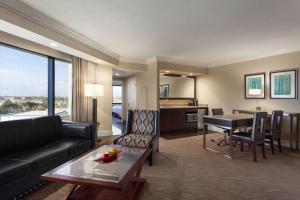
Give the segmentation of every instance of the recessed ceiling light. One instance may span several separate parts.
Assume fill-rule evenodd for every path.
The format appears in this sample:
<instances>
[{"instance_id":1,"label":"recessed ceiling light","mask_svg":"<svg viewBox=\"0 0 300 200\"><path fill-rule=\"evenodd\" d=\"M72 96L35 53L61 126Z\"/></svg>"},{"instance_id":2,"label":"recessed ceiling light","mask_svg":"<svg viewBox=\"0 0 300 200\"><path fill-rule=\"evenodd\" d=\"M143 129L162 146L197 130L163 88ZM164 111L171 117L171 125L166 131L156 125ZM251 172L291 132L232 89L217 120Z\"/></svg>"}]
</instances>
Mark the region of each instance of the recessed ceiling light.
<instances>
[{"instance_id":1,"label":"recessed ceiling light","mask_svg":"<svg viewBox=\"0 0 300 200\"><path fill-rule=\"evenodd\" d=\"M192 73L188 74L191 76L194 74Z\"/></svg>"},{"instance_id":2,"label":"recessed ceiling light","mask_svg":"<svg viewBox=\"0 0 300 200\"><path fill-rule=\"evenodd\" d=\"M115 73L116 77L117 76L121 75L119 73Z\"/></svg>"},{"instance_id":3,"label":"recessed ceiling light","mask_svg":"<svg viewBox=\"0 0 300 200\"><path fill-rule=\"evenodd\" d=\"M59 44L53 42L49 44L51 45L49 46L57 47L58 45Z\"/></svg>"},{"instance_id":4,"label":"recessed ceiling light","mask_svg":"<svg viewBox=\"0 0 300 200\"><path fill-rule=\"evenodd\" d=\"M95 62L99 63L102 61L98 60Z\"/></svg>"},{"instance_id":5,"label":"recessed ceiling light","mask_svg":"<svg viewBox=\"0 0 300 200\"><path fill-rule=\"evenodd\" d=\"M168 70L166 70L166 73L170 73L170 71Z\"/></svg>"}]
</instances>

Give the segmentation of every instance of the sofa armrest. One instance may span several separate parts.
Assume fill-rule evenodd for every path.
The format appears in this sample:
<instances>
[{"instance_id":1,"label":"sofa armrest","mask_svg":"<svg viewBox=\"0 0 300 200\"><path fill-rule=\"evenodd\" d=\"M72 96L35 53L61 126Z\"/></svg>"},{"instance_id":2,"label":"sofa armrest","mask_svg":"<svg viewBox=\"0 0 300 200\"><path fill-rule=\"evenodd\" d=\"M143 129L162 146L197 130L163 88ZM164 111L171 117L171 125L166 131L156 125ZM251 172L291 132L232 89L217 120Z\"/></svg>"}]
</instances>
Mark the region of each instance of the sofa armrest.
<instances>
[{"instance_id":1,"label":"sofa armrest","mask_svg":"<svg viewBox=\"0 0 300 200\"><path fill-rule=\"evenodd\" d=\"M87 122L87 123L68 122L66 122L62 124L63 133L63 137L72 138L80 138L87 139L91 140L91 148L95 148L97 143L96 125L92 123Z\"/></svg>"}]
</instances>

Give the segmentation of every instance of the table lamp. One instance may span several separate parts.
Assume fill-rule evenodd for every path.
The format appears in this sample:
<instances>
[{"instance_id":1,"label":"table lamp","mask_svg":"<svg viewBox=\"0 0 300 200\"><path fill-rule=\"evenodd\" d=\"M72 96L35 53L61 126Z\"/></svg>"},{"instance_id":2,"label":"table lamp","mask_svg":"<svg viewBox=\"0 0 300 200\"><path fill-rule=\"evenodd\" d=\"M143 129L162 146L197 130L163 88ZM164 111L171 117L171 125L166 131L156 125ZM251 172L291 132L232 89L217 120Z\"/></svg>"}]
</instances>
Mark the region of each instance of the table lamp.
<instances>
[{"instance_id":1,"label":"table lamp","mask_svg":"<svg viewBox=\"0 0 300 200\"><path fill-rule=\"evenodd\" d=\"M260 111L261 109L259 106L257 97L259 97L261 95L262 91L261 89L249 89L249 95L254 96L256 100L257 105L256 110L256 111Z\"/></svg>"},{"instance_id":2,"label":"table lamp","mask_svg":"<svg viewBox=\"0 0 300 200\"><path fill-rule=\"evenodd\" d=\"M85 85L85 96L88 97L92 97L93 99L93 122L98 125L97 120L97 97L101 97L104 96L104 89L103 85L99 84L90 84L90 83Z\"/></svg>"}]
</instances>

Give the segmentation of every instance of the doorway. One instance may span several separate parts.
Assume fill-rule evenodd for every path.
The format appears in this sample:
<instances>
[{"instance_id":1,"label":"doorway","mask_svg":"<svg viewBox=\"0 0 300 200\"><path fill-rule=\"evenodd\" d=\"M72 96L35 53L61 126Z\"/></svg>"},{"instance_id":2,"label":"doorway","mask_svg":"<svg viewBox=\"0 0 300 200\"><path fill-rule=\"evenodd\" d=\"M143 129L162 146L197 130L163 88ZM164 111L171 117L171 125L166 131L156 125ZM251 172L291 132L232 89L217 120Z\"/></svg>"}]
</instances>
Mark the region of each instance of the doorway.
<instances>
[{"instance_id":1,"label":"doorway","mask_svg":"<svg viewBox=\"0 0 300 200\"><path fill-rule=\"evenodd\" d=\"M122 133L123 126L122 111L122 88L123 90L122 82L120 81L115 81L113 82L112 91L112 129L113 135L121 135Z\"/></svg>"}]
</instances>

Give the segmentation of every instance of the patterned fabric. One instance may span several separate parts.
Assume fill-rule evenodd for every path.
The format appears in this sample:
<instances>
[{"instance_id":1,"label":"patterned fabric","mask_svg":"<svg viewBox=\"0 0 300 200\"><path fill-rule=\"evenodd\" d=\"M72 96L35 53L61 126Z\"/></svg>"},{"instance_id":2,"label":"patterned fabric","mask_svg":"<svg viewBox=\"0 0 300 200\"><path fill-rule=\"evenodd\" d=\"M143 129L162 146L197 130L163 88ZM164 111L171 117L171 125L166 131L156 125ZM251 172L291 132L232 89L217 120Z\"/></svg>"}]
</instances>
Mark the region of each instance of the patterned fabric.
<instances>
[{"instance_id":1,"label":"patterned fabric","mask_svg":"<svg viewBox=\"0 0 300 200\"><path fill-rule=\"evenodd\" d=\"M154 136L155 134L155 111L147 110L135 110L134 112L133 110L132 123L131 130L131 134L137 134L147 136Z\"/></svg>"},{"instance_id":2,"label":"patterned fabric","mask_svg":"<svg viewBox=\"0 0 300 200\"><path fill-rule=\"evenodd\" d=\"M152 137L148 135L134 134L128 134L118 139L115 143L120 145L123 146L133 147L148 148L151 142L152 138Z\"/></svg>"}]
</instances>

